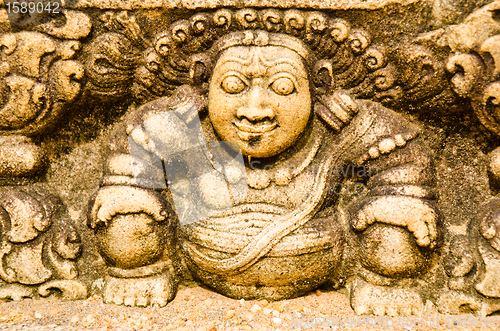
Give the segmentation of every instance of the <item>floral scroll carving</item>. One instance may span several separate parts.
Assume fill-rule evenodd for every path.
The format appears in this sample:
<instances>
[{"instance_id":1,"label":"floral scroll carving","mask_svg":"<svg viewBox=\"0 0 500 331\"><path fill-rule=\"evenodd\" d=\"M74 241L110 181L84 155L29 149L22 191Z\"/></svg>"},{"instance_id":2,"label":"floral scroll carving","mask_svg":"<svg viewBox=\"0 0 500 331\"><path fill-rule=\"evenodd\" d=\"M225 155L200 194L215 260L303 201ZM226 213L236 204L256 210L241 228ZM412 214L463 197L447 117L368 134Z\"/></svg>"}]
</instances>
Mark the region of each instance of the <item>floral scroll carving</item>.
<instances>
[{"instance_id":1,"label":"floral scroll carving","mask_svg":"<svg viewBox=\"0 0 500 331\"><path fill-rule=\"evenodd\" d=\"M453 75L450 81L454 92L460 97L469 99L477 116L483 125L496 134L500 133L496 116L498 101L498 80L500 71L499 67L500 61L498 49L500 40L499 36L500 30L500 25L498 21L499 3L496 1L475 11L466 18L462 23L430 32L419 37L419 40L441 47L445 47L451 51L446 63L446 70Z\"/></svg>"},{"instance_id":2,"label":"floral scroll carving","mask_svg":"<svg viewBox=\"0 0 500 331\"><path fill-rule=\"evenodd\" d=\"M43 296L51 295L51 288L62 290L62 299L84 299L87 295L87 287L75 279L79 276L75 260L81 255L81 238L71 224L64 219L64 211L63 206L59 198L52 196L42 189L32 187L23 189L3 190L1 197L2 231L2 239L0 259L0 278L5 282L0 289L2 299L10 299L17 300L23 297L30 297L37 294Z\"/></svg>"},{"instance_id":3,"label":"floral scroll carving","mask_svg":"<svg viewBox=\"0 0 500 331\"><path fill-rule=\"evenodd\" d=\"M462 23L437 30L427 34L421 38L451 51L446 63L446 70L452 75L450 82L454 92L460 99L468 101L481 124L498 137L500 133L498 113L499 109L499 73L500 25L498 18L500 3L496 1L471 13ZM448 252L443 261L446 273L449 277L448 284L449 291L444 291L440 297L439 306L442 312L457 314L464 309L471 309L485 316L495 313L499 308L498 300L500 293L498 286L498 263L499 259L498 232L498 169L499 151L498 147L490 152L488 170L492 197L481 206L479 212L471 219L466 235L455 235L451 241Z\"/></svg>"},{"instance_id":4,"label":"floral scroll carving","mask_svg":"<svg viewBox=\"0 0 500 331\"><path fill-rule=\"evenodd\" d=\"M48 165L47 152L36 143L37 137L51 131L81 92L81 81L84 76L84 66L75 58L82 45L78 40L90 34L91 25L88 16L83 13L69 10L64 12L65 24L56 23L57 18L33 28L34 31L9 32L0 35L0 65L1 69L0 82L1 95L0 118L0 174L2 189L0 196L1 228L0 291L2 299L18 300L24 297L55 296L69 300L82 299L87 296L87 286L77 280L79 273L76 262L81 254L81 238L69 219L62 201L44 184L29 185L42 178Z\"/></svg>"},{"instance_id":5,"label":"floral scroll carving","mask_svg":"<svg viewBox=\"0 0 500 331\"><path fill-rule=\"evenodd\" d=\"M86 14L69 11L65 15L67 20L65 27L57 27L51 22L38 26L37 29L46 33L26 31L3 34L0 39L2 58L1 65L2 69L1 78L3 105L0 111L0 128L4 145L1 149L6 164L0 171L1 177L5 178L29 177L33 175L42 173L45 163L45 152L31 141L30 137L45 133L54 126L67 109L68 105L77 97L81 89L80 81L84 75L83 65L73 59L81 46L80 42L76 40L87 35L90 31L90 23ZM25 152L24 156L18 156L12 151L18 148L23 148ZM61 38L68 38L65 40L53 39L50 35Z\"/></svg>"}]
</instances>

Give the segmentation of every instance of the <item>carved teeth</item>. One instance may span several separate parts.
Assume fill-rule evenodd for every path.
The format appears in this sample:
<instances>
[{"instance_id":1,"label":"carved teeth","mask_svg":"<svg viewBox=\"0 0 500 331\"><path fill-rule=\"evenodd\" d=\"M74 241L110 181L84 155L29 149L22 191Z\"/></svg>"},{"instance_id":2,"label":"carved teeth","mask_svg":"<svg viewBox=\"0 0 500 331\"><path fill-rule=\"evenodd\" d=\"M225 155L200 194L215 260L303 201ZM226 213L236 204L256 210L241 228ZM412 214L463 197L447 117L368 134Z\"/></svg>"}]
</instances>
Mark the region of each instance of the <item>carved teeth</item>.
<instances>
[{"instance_id":1,"label":"carved teeth","mask_svg":"<svg viewBox=\"0 0 500 331\"><path fill-rule=\"evenodd\" d=\"M244 131L239 130L237 133L239 138L244 141L257 140L258 140L261 135L261 134L252 133Z\"/></svg>"},{"instance_id":2,"label":"carved teeth","mask_svg":"<svg viewBox=\"0 0 500 331\"><path fill-rule=\"evenodd\" d=\"M241 131L256 134L260 134L265 133L271 131L277 127L277 123L276 122L257 124L257 125L249 123L249 122L245 120L246 121L236 122L234 123L237 128Z\"/></svg>"}]
</instances>

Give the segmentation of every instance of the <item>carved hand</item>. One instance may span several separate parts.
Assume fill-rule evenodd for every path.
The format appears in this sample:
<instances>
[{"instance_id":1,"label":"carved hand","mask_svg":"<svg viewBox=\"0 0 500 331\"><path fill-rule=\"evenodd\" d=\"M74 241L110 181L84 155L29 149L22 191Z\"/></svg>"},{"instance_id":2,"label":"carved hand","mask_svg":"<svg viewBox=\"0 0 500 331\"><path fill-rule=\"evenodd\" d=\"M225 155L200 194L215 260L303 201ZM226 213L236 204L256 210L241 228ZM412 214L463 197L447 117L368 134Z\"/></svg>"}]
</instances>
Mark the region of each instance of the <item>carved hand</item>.
<instances>
[{"instance_id":1,"label":"carved hand","mask_svg":"<svg viewBox=\"0 0 500 331\"><path fill-rule=\"evenodd\" d=\"M90 201L89 205L88 226L94 229L97 225L102 224L106 226L111 219L118 214L146 213L159 222L163 221L169 216L167 202L162 198L160 194L153 191L141 188L129 186L107 186L99 189Z\"/></svg>"},{"instance_id":2,"label":"carved hand","mask_svg":"<svg viewBox=\"0 0 500 331\"><path fill-rule=\"evenodd\" d=\"M428 202L422 199L403 196L383 196L365 200L355 214L351 222L354 229L360 231L364 230L370 225L376 222L405 227L412 232L416 239L417 244L424 247L434 248L437 243L438 234L437 227L437 222L439 217L434 207Z\"/></svg>"}]
</instances>

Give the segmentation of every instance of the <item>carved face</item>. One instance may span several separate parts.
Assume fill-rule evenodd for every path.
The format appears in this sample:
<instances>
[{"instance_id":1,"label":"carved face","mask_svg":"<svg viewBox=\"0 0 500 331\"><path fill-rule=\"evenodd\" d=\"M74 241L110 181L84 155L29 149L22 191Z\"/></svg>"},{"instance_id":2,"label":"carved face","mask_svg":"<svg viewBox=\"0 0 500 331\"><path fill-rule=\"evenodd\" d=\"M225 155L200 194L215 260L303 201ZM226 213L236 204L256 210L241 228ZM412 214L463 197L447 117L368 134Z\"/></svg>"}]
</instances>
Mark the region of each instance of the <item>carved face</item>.
<instances>
[{"instance_id":1,"label":"carved face","mask_svg":"<svg viewBox=\"0 0 500 331\"><path fill-rule=\"evenodd\" d=\"M281 153L293 144L304 130L310 117L311 109L311 99L308 75L302 59L297 53L287 48L279 46L236 46L227 49L222 52L215 66L209 89L209 117L215 130L222 140L233 142L239 145L244 155L256 157L270 157Z\"/></svg>"}]
</instances>

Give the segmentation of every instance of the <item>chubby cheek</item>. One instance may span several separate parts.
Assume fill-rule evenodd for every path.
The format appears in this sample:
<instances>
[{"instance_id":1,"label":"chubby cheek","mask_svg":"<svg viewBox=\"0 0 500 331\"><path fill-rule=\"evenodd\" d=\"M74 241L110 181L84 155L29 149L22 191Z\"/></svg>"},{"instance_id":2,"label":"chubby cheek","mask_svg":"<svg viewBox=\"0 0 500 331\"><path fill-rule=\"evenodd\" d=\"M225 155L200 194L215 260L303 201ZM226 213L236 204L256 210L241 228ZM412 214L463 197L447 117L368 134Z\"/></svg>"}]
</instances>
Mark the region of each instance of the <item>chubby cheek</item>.
<instances>
[{"instance_id":1,"label":"chubby cheek","mask_svg":"<svg viewBox=\"0 0 500 331\"><path fill-rule=\"evenodd\" d=\"M281 130L290 134L300 134L305 127L310 117L311 109L310 97L307 95L295 94L291 96L272 98L272 102L270 102L270 106L275 110L276 118Z\"/></svg>"},{"instance_id":2,"label":"chubby cheek","mask_svg":"<svg viewBox=\"0 0 500 331\"><path fill-rule=\"evenodd\" d=\"M237 98L233 97L229 99L225 94L218 91L214 91L209 93L209 103L208 107L209 117L216 130L218 134L222 136L227 137L230 133L236 113L237 109L240 107L242 102Z\"/></svg>"}]
</instances>

